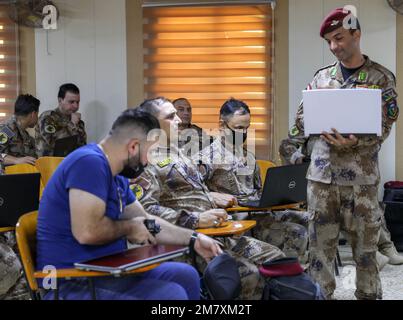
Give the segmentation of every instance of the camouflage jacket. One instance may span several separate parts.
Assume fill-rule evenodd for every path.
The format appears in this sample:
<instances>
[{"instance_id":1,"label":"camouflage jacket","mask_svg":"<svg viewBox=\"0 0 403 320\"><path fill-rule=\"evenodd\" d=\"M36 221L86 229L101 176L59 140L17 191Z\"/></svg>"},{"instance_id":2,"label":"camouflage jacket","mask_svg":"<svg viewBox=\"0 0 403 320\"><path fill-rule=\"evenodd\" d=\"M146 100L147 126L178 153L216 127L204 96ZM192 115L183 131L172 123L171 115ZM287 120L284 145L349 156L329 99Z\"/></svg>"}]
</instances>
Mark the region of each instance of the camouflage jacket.
<instances>
[{"instance_id":1,"label":"camouflage jacket","mask_svg":"<svg viewBox=\"0 0 403 320\"><path fill-rule=\"evenodd\" d=\"M0 125L0 154L5 154L16 157L24 157L28 156L36 158L35 143L34 138L30 136L28 132L19 125L17 120L15 116L13 116L5 123Z\"/></svg>"},{"instance_id":2,"label":"camouflage jacket","mask_svg":"<svg viewBox=\"0 0 403 320\"><path fill-rule=\"evenodd\" d=\"M37 125L35 129L35 134L36 148L38 157L47 156L53 156L55 141L59 139L75 135L78 135L78 140L77 147L80 147L86 144L87 139L86 135L84 122L81 119L77 126L72 123L70 118L64 115L56 107L56 109L43 112L40 117Z\"/></svg>"},{"instance_id":3,"label":"camouflage jacket","mask_svg":"<svg viewBox=\"0 0 403 320\"><path fill-rule=\"evenodd\" d=\"M377 184L380 179L378 160L378 154L382 143L388 136L394 123L398 117L399 111L396 100L395 77L389 70L366 57L366 63L345 81L342 74L340 61L321 69L316 74L307 89L350 88L369 88L382 90L382 106L383 110L382 121L382 137L367 136L359 137L357 145L349 148L342 148L330 145L318 137L312 137L308 138L304 136L304 124L303 101L299 106L294 126L290 129L289 138L283 141L280 147L280 153L287 162L294 163L301 155L303 151L310 153L311 163L307 175L307 179L328 184L345 185L370 185ZM299 150L301 146L303 150Z\"/></svg>"},{"instance_id":4,"label":"camouflage jacket","mask_svg":"<svg viewBox=\"0 0 403 320\"><path fill-rule=\"evenodd\" d=\"M178 141L178 146L186 156L191 157L199 153L203 148L208 146L212 141L212 137L206 134L204 130L196 125L192 124L187 128L179 130Z\"/></svg>"},{"instance_id":5,"label":"camouflage jacket","mask_svg":"<svg viewBox=\"0 0 403 320\"><path fill-rule=\"evenodd\" d=\"M206 184L211 191L230 194L235 196L242 201L259 199L262 185L259 167L257 166L255 158L253 154L243 149L237 153L227 149L221 139L217 138L210 146L203 149L200 153L200 160L199 169L204 177Z\"/></svg>"},{"instance_id":6,"label":"camouflage jacket","mask_svg":"<svg viewBox=\"0 0 403 320\"><path fill-rule=\"evenodd\" d=\"M209 193L209 191L202 179L201 175L194 164L178 150L171 147L170 149L159 147L151 151L151 157L150 162L145 171L140 177L133 181L132 189L143 206L150 214L156 215L172 223L188 228L195 229L197 226L199 218L199 213L215 208L215 204Z\"/></svg>"}]
</instances>

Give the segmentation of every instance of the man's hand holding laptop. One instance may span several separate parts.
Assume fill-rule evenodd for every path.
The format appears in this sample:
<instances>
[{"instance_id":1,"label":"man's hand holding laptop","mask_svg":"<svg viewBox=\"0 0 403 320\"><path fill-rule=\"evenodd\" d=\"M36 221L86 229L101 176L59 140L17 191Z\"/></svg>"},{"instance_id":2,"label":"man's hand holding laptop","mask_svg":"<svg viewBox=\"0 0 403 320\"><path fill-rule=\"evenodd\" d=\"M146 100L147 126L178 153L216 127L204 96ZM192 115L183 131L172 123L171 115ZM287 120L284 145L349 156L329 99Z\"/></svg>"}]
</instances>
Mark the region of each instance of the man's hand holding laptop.
<instances>
[{"instance_id":1,"label":"man's hand holding laptop","mask_svg":"<svg viewBox=\"0 0 403 320\"><path fill-rule=\"evenodd\" d=\"M354 146L357 145L358 141L357 137L353 135L349 135L349 137L348 138L344 137L334 128L332 128L332 130L333 134L323 131L321 135L321 138L329 144L336 147L345 148L349 148Z\"/></svg>"}]
</instances>

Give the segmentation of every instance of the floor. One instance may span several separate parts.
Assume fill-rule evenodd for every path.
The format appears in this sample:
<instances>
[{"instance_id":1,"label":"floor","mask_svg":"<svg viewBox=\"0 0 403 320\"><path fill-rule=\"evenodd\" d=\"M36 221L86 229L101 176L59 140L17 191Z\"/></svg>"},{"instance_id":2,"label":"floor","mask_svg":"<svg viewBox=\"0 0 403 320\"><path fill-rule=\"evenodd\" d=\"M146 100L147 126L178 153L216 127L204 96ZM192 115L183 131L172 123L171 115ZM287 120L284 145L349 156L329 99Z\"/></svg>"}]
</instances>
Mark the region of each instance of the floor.
<instances>
[{"instance_id":1,"label":"floor","mask_svg":"<svg viewBox=\"0 0 403 320\"><path fill-rule=\"evenodd\" d=\"M352 257L351 247L347 245L343 246L339 246L339 250L343 266L339 268L340 276L336 277L337 287L334 296L335 299L340 300L355 300L354 292L355 290L355 269ZM403 265L396 266L387 264L380 273L383 291L383 300L403 300Z\"/></svg>"}]
</instances>

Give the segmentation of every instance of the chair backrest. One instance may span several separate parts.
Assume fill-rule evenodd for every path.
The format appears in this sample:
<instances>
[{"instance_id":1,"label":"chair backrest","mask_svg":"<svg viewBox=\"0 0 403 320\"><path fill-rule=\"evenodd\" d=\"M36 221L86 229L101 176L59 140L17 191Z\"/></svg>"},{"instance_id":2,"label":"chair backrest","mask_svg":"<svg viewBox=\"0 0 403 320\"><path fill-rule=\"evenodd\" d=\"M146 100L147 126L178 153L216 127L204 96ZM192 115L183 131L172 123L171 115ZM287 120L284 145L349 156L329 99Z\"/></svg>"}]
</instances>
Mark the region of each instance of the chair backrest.
<instances>
[{"instance_id":1,"label":"chair backrest","mask_svg":"<svg viewBox=\"0 0 403 320\"><path fill-rule=\"evenodd\" d=\"M37 158L35 165L41 174L41 180L44 187L46 187L46 186L52 175L58 166L64 158L62 157L42 157L38 159Z\"/></svg>"},{"instance_id":2,"label":"chair backrest","mask_svg":"<svg viewBox=\"0 0 403 320\"><path fill-rule=\"evenodd\" d=\"M36 252L36 236L37 222L38 212L34 211L21 216L16 226L16 235L17 243L21 259L25 273L30 289L34 292L38 291L38 285L34 277L35 268Z\"/></svg>"},{"instance_id":3,"label":"chair backrest","mask_svg":"<svg viewBox=\"0 0 403 320\"><path fill-rule=\"evenodd\" d=\"M257 164L258 165L260 169L260 173L262 182L262 185L264 185L266 176L266 173L269 168L277 166L272 162L267 160L256 160Z\"/></svg>"}]
</instances>

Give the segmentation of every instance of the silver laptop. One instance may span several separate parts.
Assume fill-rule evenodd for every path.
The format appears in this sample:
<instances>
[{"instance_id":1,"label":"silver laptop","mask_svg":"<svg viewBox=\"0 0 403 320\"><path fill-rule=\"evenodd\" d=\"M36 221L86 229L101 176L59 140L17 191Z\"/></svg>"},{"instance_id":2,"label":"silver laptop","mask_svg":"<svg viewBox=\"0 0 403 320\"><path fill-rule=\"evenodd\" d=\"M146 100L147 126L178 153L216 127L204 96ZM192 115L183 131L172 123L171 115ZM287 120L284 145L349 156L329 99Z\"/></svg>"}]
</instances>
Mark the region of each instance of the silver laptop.
<instances>
[{"instance_id":1,"label":"silver laptop","mask_svg":"<svg viewBox=\"0 0 403 320\"><path fill-rule=\"evenodd\" d=\"M324 131L331 132L331 128L337 129L341 134L346 135L352 134L359 135L374 135L381 136L382 132L382 91L378 89L322 89L318 90L303 90L304 112L304 127L306 136L315 135L319 135Z\"/></svg>"}]
</instances>

